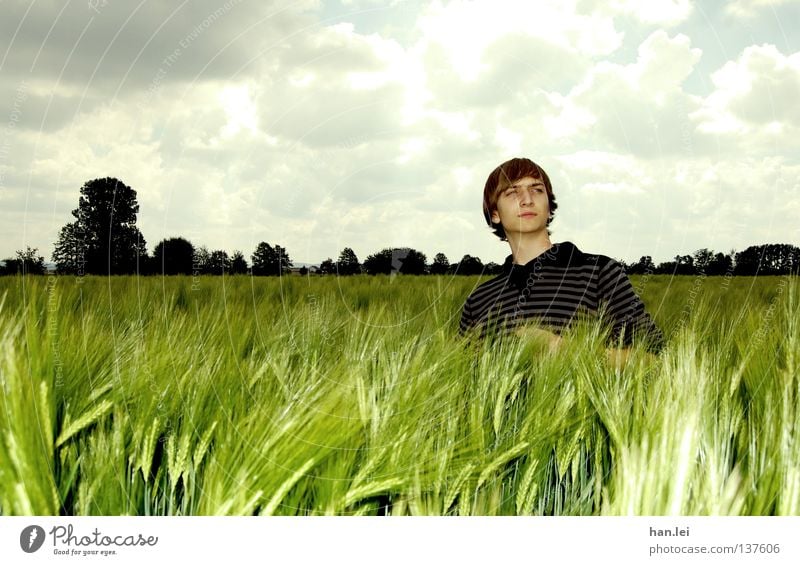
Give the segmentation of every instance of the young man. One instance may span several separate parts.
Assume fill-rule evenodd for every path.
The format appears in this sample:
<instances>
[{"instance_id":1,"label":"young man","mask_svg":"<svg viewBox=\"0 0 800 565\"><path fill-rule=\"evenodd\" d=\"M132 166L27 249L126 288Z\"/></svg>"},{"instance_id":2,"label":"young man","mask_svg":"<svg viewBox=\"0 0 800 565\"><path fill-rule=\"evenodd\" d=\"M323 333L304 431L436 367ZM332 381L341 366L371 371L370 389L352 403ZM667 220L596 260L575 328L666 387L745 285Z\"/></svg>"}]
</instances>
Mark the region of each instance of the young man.
<instances>
[{"instance_id":1,"label":"young man","mask_svg":"<svg viewBox=\"0 0 800 565\"><path fill-rule=\"evenodd\" d=\"M619 365L627 359L627 348L635 341L656 354L663 346L663 335L644 308L620 264L612 258L602 255L584 253L569 241L552 245L548 228L557 206L550 181L545 171L529 159L515 158L502 164L491 173L484 188L483 209L487 223L501 240L509 243L512 252L505 260L502 274L478 286L469 296L464 304L459 329L463 335L477 328L483 338L490 327L496 327L501 333L524 332L546 337L554 348L560 341L560 334L580 312L596 315L605 307L605 318L611 325L611 347L622 345L622 349L610 351L610 358ZM525 328L524 324L533 320L551 331Z\"/></svg>"}]
</instances>

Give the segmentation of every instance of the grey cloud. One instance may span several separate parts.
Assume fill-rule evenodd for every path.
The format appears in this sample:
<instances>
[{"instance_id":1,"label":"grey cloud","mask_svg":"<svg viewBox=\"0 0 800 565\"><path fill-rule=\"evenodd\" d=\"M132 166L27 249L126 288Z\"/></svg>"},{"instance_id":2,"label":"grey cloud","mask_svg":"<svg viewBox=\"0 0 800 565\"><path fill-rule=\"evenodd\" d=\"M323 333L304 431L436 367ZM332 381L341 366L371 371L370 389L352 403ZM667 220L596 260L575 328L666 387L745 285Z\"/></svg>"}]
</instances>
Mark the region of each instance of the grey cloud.
<instances>
[{"instance_id":1,"label":"grey cloud","mask_svg":"<svg viewBox=\"0 0 800 565\"><path fill-rule=\"evenodd\" d=\"M77 87L101 88L106 96L146 88L154 83L230 77L264 49L310 21L296 3L265 4L243 0L204 0L199 2L187 2L178 6L167 3L95 2L96 11L84 3L71 3L62 12L53 2L37 2L30 8L23 2L4 2L4 14L0 22L0 36L9 39L0 50L7 53L2 72L17 76L26 75Z\"/></svg>"},{"instance_id":2,"label":"grey cloud","mask_svg":"<svg viewBox=\"0 0 800 565\"><path fill-rule=\"evenodd\" d=\"M13 110L17 118L16 127L22 129L43 132L53 132L63 127L80 116L81 112L88 112L93 110L103 101L90 93L86 96L51 94L44 94L39 90L33 90L28 83L21 82L16 85L0 85L0 98L9 110L9 116ZM23 96L19 101L14 102L17 92L22 92Z\"/></svg>"},{"instance_id":3,"label":"grey cloud","mask_svg":"<svg viewBox=\"0 0 800 565\"><path fill-rule=\"evenodd\" d=\"M350 146L359 142L367 142L390 131L396 131L401 127L399 110L404 101L402 87L395 85L388 85L375 90L352 90L342 85L321 84L303 89L294 88L289 85L275 88L259 100L261 127L269 134L315 146Z\"/></svg>"},{"instance_id":4,"label":"grey cloud","mask_svg":"<svg viewBox=\"0 0 800 565\"><path fill-rule=\"evenodd\" d=\"M275 48L279 55L278 59L280 64L278 75L284 75L299 71L308 71L322 74L329 78L344 72L357 72L378 71L383 68L383 64L363 38L353 36L343 31L338 31L318 25L298 29L295 33L287 35L284 40L276 44Z\"/></svg>"}]
</instances>

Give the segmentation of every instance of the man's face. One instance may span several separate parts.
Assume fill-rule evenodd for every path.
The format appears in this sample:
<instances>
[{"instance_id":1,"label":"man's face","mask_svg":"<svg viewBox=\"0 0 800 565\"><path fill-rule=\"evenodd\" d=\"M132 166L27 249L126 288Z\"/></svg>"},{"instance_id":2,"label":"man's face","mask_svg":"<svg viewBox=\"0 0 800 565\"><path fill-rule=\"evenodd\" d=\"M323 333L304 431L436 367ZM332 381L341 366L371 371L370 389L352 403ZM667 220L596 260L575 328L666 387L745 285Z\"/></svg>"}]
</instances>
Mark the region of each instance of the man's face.
<instances>
[{"instance_id":1,"label":"man's face","mask_svg":"<svg viewBox=\"0 0 800 565\"><path fill-rule=\"evenodd\" d=\"M498 195L496 210L492 212L491 218L494 223L501 223L507 235L511 232L530 233L545 230L550 211L546 188L542 180L527 176L514 181L511 185Z\"/></svg>"}]
</instances>

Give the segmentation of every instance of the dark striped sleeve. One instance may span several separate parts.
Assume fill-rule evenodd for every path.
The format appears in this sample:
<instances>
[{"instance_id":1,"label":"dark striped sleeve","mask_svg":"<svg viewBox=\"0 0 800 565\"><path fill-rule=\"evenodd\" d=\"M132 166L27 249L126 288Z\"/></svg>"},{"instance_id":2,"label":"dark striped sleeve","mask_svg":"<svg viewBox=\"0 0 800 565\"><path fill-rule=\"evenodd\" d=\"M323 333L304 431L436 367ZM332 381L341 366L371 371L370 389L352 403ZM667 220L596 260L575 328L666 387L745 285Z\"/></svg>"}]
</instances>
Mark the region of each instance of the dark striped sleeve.
<instances>
[{"instance_id":1,"label":"dark striped sleeve","mask_svg":"<svg viewBox=\"0 0 800 565\"><path fill-rule=\"evenodd\" d=\"M663 347L663 335L646 310L644 305L636 294L628 277L619 263L612 259L600 270L598 291L600 299L606 302L606 315L610 320L612 329L610 338L617 343L621 335L624 346L631 346L636 335L638 341L644 337L647 341L646 345L649 352L658 353Z\"/></svg>"},{"instance_id":2,"label":"dark striped sleeve","mask_svg":"<svg viewBox=\"0 0 800 565\"><path fill-rule=\"evenodd\" d=\"M468 297L464 304L462 311L459 327L459 333L464 336L474 324L474 322L470 306L470 297Z\"/></svg>"}]
</instances>

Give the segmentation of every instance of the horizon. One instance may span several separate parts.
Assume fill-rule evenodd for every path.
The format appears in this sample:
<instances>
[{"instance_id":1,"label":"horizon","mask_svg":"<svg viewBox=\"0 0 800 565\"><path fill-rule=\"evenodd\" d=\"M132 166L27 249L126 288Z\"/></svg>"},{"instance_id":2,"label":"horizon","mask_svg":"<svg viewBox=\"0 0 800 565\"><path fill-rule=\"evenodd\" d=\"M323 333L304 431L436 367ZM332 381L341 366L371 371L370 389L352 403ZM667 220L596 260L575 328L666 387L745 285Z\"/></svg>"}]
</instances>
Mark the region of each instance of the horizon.
<instances>
[{"instance_id":1,"label":"horizon","mask_svg":"<svg viewBox=\"0 0 800 565\"><path fill-rule=\"evenodd\" d=\"M792 245L779 242L752 244L742 249L723 250L707 249L715 255L720 253L731 258L735 264L736 254L752 247L776 245ZM306 267L320 267L323 262L330 259L337 263L339 254L334 257L327 257L317 262L308 262L291 259L291 254L289 254L293 268ZM628 266L632 265L649 255L645 255L635 258L611 257L616 260L624 262ZM249 267L252 262L251 255L244 254L244 250L223 250L231 257L235 251L242 251ZM651 260L657 267L665 263L675 262L676 256L663 261L657 260L650 255ZM485 261L478 255L466 254L481 260L484 266L491 264L502 265L503 261ZM45 258L44 264L48 271L55 271L56 263ZM427 265L432 264L435 257L438 252L430 255L422 252L425 256ZM446 257L451 266L460 262L465 256L455 258ZM359 264L363 264L363 260L387 247L383 247L358 259ZM699 248L690 252L681 253L677 256L693 256L695 252L703 250L708 248ZM0 264L4 264L7 259L15 259L10 255L9 257L0 257ZM413 249L405 245L394 249ZM212 252L218 250L209 248L208 252ZM557 244L562 242L552 242Z\"/></svg>"},{"instance_id":2,"label":"horizon","mask_svg":"<svg viewBox=\"0 0 800 565\"><path fill-rule=\"evenodd\" d=\"M559 206L551 229L553 242L572 241L582 250L630 261L649 254L657 264L705 248L726 254L768 241L800 245L800 111L800 33L789 23L800 21L800 5L784 0L740 0L702 5L683 0L636 3L475 1L432 2L355 0L260 3L204 0L175 8L102 2L60 12L40 3L5 3L0 54L0 259L31 246L51 262L54 242L77 204L80 186L91 179L112 176L138 191L138 225L150 247L173 234L210 249L241 250L248 259L260 240L283 246L299 263L318 264L349 246L361 260L385 247L412 247L431 257L442 251L452 262L467 254L500 264L510 251L486 226L481 209L483 184L494 167L514 156L530 157L549 174Z\"/></svg>"}]
</instances>

